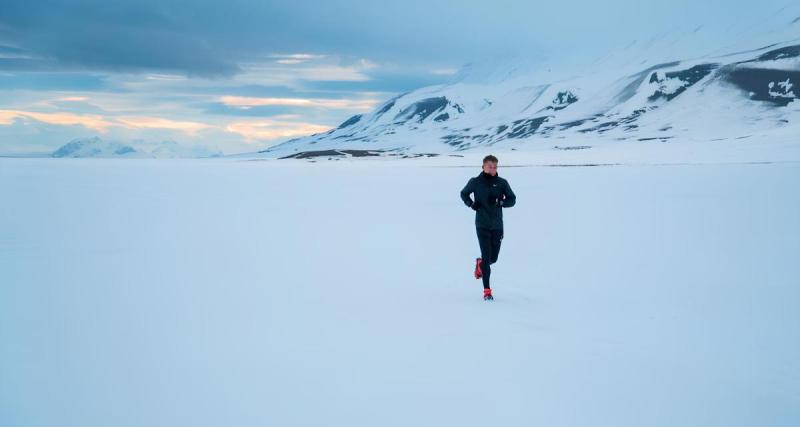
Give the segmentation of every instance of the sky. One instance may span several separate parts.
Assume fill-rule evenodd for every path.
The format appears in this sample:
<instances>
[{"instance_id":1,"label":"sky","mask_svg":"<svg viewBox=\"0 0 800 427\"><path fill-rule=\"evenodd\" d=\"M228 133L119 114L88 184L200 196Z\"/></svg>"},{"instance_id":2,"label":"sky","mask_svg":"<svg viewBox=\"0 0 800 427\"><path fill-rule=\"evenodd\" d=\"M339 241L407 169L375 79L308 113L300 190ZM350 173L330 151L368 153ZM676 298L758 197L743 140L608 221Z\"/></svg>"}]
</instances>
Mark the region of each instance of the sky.
<instances>
[{"instance_id":1,"label":"sky","mask_svg":"<svg viewBox=\"0 0 800 427\"><path fill-rule=\"evenodd\" d=\"M0 9L0 156L51 152L72 139L96 136L107 140L156 142L166 140L228 153L248 152L263 149L294 137L326 131L355 114L366 113L398 93L448 81L463 65L516 55L544 61L590 60L639 38L705 26L722 30L732 26L757 26L759 18L772 16L792 4L784 0L740 1L686 1L655 2L631 0L537 2L500 0L490 2L410 0L395 2L350 0L306 1L276 1L66 0L37 1L3 0Z\"/></svg>"}]
</instances>

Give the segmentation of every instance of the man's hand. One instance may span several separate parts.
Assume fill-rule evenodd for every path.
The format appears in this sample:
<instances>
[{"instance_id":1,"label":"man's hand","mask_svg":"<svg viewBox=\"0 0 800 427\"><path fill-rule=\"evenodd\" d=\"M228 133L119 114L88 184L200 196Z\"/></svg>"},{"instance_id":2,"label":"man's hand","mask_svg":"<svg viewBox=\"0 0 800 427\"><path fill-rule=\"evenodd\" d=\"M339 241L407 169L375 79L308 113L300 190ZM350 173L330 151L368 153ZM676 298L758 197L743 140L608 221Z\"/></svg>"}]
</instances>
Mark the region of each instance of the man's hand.
<instances>
[{"instance_id":1,"label":"man's hand","mask_svg":"<svg viewBox=\"0 0 800 427\"><path fill-rule=\"evenodd\" d=\"M502 207L504 202L504 198L494 196L490 196L489 201L489 203L493 205Z\"/></svg>"},{"instance_id":2,"label":"man's hand","mask_svg":"<svg viewBox=\"0 0 800 427\"><path fill-rule=\"evenodd\" d=\"M470 207L474 210L477 211L481 206L480 202L476 200L474 201L473 201Z\"/></svg>"}]
</instances>

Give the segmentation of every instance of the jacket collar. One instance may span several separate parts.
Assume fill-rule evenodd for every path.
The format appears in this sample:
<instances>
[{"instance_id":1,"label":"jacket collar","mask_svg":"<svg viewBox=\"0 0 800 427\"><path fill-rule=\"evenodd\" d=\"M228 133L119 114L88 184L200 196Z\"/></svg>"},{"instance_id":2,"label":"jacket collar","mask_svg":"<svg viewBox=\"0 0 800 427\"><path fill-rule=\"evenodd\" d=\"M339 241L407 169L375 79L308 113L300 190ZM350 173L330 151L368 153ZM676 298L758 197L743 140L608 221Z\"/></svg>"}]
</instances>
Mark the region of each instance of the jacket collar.
<instances>
[{"instance_id":1,"label":"jacket collar","mask_svg":"<svg viewBox=\"0 0 800 427\"><path fill-rule=\"evenodd\" d=\"M498 175L500 174L492 175L488 174L483 171L481 171L478 176L488 180L493 180L500 176Z\"/></svg>"}]
</instances>

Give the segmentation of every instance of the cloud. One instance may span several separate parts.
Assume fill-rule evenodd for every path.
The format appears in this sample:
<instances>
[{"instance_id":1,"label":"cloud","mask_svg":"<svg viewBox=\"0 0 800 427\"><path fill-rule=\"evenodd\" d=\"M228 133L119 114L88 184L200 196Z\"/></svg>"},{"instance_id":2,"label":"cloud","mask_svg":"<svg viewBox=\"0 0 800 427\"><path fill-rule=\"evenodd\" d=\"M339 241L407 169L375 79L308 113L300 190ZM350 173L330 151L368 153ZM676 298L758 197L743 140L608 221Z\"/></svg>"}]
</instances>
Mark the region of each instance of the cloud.
<instances>
[{"instance_id":1,"label":"cloud","mask_svg":"<svg viewBox=\"0 0 800 427\"><path fill-rule=\"evenodd\" d=\"M315 99L293 98L282 98L231 96L223 96L219 99L224 105L242 108L246 108L258 106L278 106L311 107L341 109L351 109L368 111L374 108L382 100L370 99L357 100L343 99Z\"/></svg>"},{"instance_id":2,"label":"cloud","mask_svg":"<svg viewBox=\"0 0 800 427\"><path fill-rule=\"evenodd\" d=\"M161 74L148 74L145 78L149 80L153 80L174 81L183 81L187 79L183 76L179 75Z\"/></svg>"},{"instance_id":3,"label":"cloud","mask_svg":"<svg viewBox=\"0 0 800 427\"><path fill-rule=\"evenodd\" d=\"M26 89L40 91L63 90L84 90L88 91L107 90L112 90L108 83L108 76L96 73L51 72L26 72L0 73L0 90L11 90Z\"/></svg>"},{"instance_id":4,"label":"cloud","mask_svg":"<svg viewBox=\"0 0 800 427\"><path fill-rule=\"evenodd\" d=\"M31 55L23 49L18 48L18 47L0 44L0 59L32 59Z\"/></svg>"},{"instance_id":5,"label":"cloud","mask_svg":"<svg viewBox=\"0 0 800 427\"><path fill-rule=\"evenodd\" d=\"M327 126L301 122L288 122L272 120L256 120L258 121L236 122L230 124L225 128L229 132L236 133L244 137L246 141L251 142L257 140L271 140L281 138L290 138L328 131L331 127Z\"/></svg>"},{"instance_id":6,"label":"cloud","mask_svg":"<svg viewBox=\"0 0 800 427\"><path fill-rule=\"evenodd\" d=\"M401 2L377 2L373 0L330 0L322 2L225 0L115 0L111 6L107 0L54 0L50 1L4 0L0 17L0 70L70 70L177 74L207 78L230 77L242 72L242 64L269 59L275 65L297 65L318 60L327 55L348 55L380 63L390 60L405 64L422 64L430 68L448 68L491 55L526 52L532 55L593 56L647 34L690 30L704 24L724 29L733 26L745 27L771 16L777 9L788 5L787 0L735 1L726 0L651 2L635 0L609 0L601 2L533 2L522 0L498 0L492 3L470 2L465 4L447 0L408 0Z\"/></svg>"},{"instance_id":7,"label":"cloud","mask_svg":"<svg viewBox=\"0 0 800 427\"><path fill-rule=\"evenodd\" d=\"M67 96L69 97L64 97L58 98L54 101L76 102L85 101L86 101L90 98L83 96Z\"/></svg>"},{"instance_id":8,"label":"cloud","mask_svg":"<svg viewBox=\"0 0 800 427\"><path fill-rule=\"evenodd\" d=\"M70 125L79 125L103 133L107 132L107 129L114 124L107 120L102 116L98 115L79 115L67 112L37 112L14 110L0 110L0 125L8 125L12 124L18 119L32 119L43 123L67 126Z\"/></svg>"},{"instance_id":9,"label":"cloud","mask_svg":"<svg viewBox=\"0 0 800 427\"><path fill-rule=\"evenodd\" d=\"M177 121L159 117L137 116L124 116L112 118L94 114L76 114L69 112L39 112L16 110L0 110L0 125L10 125L19 119L32 119L46 124L65 126L79 125L105 134L110 127L123 127L133 129L157 129L176 130L194 136L199 131L213 127L209 124L189 121Z\"/></svg>"},{"instance_id":10,"label":"cloud","mask_svg":"<svg viewBox=\"0 0 800 427\"><path fill-rule=\"evenodd\" d=\"M282 64L288 65L292 65L299 64L315 59L325 58L325 55L305 54L273 54L269 56L273 58L278 58L275 62Z\"/></svg>"},{"instance_id":11,"label":"cloud","mask_svg":"<svg viewBox=\"0 0 800 427\"><path fill-rule=\"evenodd\" d=\"M431 74L438 75L443 75L447 76L456 74L459 70L456 68L443 68L439 69L435 69L431 70Z\"/></svg>"},{"instance_id":12,"label":"cloud","mask_svg":"<svg viewBox=\"0 0 800 427\"><path fill-rule=\"evenodd\" d=\"M278 64L271 62L248 62L240 64L242 71L234 78L237 82L248 84L273 85L285 85L296 86L305 81L334 81L365 82L372 78L368 73L369 68L376 66L371 63L368 67L361 64L345 65L336 64L334 61L341 58L331 58L324 62L305 63L287 64Z\"/></svg>"},{"instance_id":13,"label":"cloud","mask_svg":"<svg viewBox=\"0 0 800 427\"><path fill-rule=\"evenodd\" d=\"M399 93L427 86L446 83L452 75L441 73L433 73L427 70L423 71L412 69L388 69L382 67L373 71L368 72L369 79L361 81L311 80L301 82L301 88L308 91L361 92L372 91L386 93Z\"/></svg>"},{"instance_id":14,"label":"cloud","mask_svg":"<svg viewBox=\"0 0 800 427\"><path fill-rule=\"evenodd\" d=\"M361 69L355 67L333 66L319 66L315 67L302 68L297 70L297 77L301 79L308 80L345 81L365 81L370 79L369 75L364 74Z\"/></svg>"},{"instance_id":15,"label":"cloud","mask_svg":"<svg viewBox=\"0 0 800 427\"><path fill-rule=\"evenodd\" d=\"M120 117L115 120L122 125L130 128L145 129L159 129L176 130L184 132L190 135L195 135L199 131L213 127L204 123L185 121L178 121L157 117L150 117L142 116L138 117L132 116L127 117Z\"/></svg>"}]
</instances>

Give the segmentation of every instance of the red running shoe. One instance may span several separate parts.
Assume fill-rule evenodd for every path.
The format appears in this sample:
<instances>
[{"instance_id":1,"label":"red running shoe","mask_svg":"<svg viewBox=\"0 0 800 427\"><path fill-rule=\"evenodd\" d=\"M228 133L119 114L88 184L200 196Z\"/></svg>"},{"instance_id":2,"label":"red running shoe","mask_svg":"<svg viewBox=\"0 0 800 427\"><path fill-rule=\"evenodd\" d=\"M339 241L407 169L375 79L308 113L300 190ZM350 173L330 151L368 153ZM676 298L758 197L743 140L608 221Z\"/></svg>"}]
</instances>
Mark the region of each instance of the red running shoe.
<instances>
[{"instance_id":1,"label":"red running shoe","mask_svg":"<svg viewBox=\"0 0 800 427\"><path fill-rule=\"evenodd\" d=\"M474 276L477 280L478 279L482 277L482 273L480 265L482 261L482 259L480 258L476 258L476 263L475 267Z\"/></svg>"},{"instance_id":2,"label":"red running shoe","mask_svg":"<svg viewBox=\"0 0 800 427\"><path fill-rule=\"evenodd\" d=\"M484 300L493 300L493 297L490 288L486 288L485 290L484 288L484 297L483 295Z\"/></svg>"}]
</instances>

